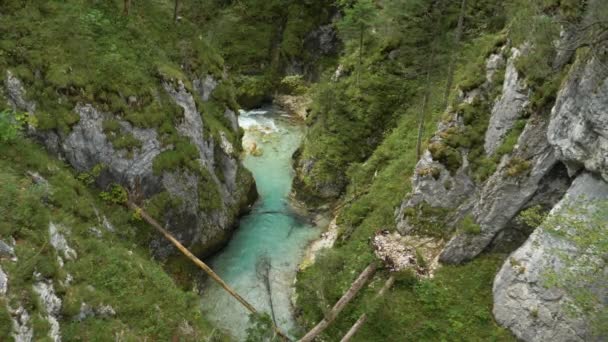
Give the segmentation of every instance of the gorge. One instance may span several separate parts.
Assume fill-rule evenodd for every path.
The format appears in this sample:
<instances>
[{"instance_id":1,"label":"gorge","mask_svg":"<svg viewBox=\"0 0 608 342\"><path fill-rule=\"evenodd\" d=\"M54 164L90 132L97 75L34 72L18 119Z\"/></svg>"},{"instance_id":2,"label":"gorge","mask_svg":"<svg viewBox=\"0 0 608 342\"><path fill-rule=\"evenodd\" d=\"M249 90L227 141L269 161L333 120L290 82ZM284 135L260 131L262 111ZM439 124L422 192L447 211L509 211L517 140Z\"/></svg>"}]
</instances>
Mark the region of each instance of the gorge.
<instances>
[{"instance_id":1,"label":"gorge","mask_svg":"<svg viewBox=\"0 0 608 342\"><path fill-rule=\"evenodd\" d=\"M0 341L276 341L275 325L292 340L321 341L604 341L608 336L608 25L608 2L601 0L308 0L102 1L92 0L36 1L2 0L0 8ZM147 223L150 216L258 310L252 315Z\"/></svg>"}]
</instances>

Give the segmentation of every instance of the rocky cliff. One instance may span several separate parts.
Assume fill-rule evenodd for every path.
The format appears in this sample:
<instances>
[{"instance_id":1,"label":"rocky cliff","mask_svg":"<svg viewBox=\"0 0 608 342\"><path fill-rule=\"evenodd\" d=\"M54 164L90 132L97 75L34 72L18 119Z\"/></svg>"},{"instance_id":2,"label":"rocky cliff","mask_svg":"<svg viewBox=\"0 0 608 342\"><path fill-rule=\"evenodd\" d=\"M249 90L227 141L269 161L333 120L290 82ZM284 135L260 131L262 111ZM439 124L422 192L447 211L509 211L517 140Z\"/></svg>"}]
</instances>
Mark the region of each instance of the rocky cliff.
<instances>
[{"instance_id":1,"label":"rocky cliff","mask_svg":"<svg viewBox=\"0 0 608 342\"><path fill-rule=\"evenodd\" d=\"M569 236L557 236L540 227L527 227L519 217L527 208L542 208L555 216L567 202L582 198L592 202L608 200L607 156L608 118L608 76L599 57L580 53L573 65L564 66L567 74L550 112L532 107L529 100L534 94L515 66L525 46L518 49L505 47L486 59L486 80L476 88L461 92L460 103L448 109L449 119L443 121L417 166L412 181L413 191L396 211L396 226L402 234L415 234L426 224L440 226L449 238L440 256L440 261L447 264L464 263L489 250L517 248L507 260L494 281L494 314L499 323L510 329L518 337L527 341L543 341L552 339L557 341L594 340L602 338L592 334L592 315L588 312L567 313L566 303L573 303L572 293L542 281L551 272L561 272L568 267L575 273L578 266L564 265L559 250L567 250L571 257L580 257L589 252L576 247ZM468 118L471 112L484 107L489 116L483 129L483 138L475 142L461 142L462 133L471 125L479 125ZM600 286L595 291L606 298L605 263L599 269L603 282L581 286ZM599 300L598 314L606 302ZM480 158L491 164L479 165ZM504 72L504 77L496 77L498 72ZM505 66L496 72L496 66ZM428 208L434 209L432 216ZM483 148L481 155L477 150Z\"/></svg>"},{"instance_id":2,"label":"rocky cliff","mask_svg":"<svg viewBox=\"0 0 608 342\"><path fill-rule=\"evenodd\" d=\"M175 143L162 141L159 129L139 127L115 114L101 110L91 103L78 103L73 110L78 119L68 132L55 129L43 130L32 127L30 134L38 139L50 151L63 158L78 172L92 174L97 185L105 190L116 184L123 186L130 194L131 198L143 205L164 199L158 209L159 217L184 244L201 255L209 255L223 245L229 238L238 218L257 197L252 177L239 162L240 138L235 112L228 108L222 108L226 126L214 132L206 125L204 117L212 114L202 112L201 106L209 102L218 83L210 76L192 81L193 91L187 89L181 79L161 79L162 87L171 100L182 109L172 129L175 133ZM27 91L20 80L7 70L4 84L9 102L15 110L26 111L33 117L37 117L37 103L27 100ZM165 259L171 252L172 247L162 239L155 239L150 243L158 257ZM131 136L135 142L132 148L121 148L109 135ZM186 153L184 149L190 151L184 158L192 159L161 166L160 160L180 158L177 154ZM115 123L117 132L108 131L108 122Z\"/></svg>"}]
</instances>

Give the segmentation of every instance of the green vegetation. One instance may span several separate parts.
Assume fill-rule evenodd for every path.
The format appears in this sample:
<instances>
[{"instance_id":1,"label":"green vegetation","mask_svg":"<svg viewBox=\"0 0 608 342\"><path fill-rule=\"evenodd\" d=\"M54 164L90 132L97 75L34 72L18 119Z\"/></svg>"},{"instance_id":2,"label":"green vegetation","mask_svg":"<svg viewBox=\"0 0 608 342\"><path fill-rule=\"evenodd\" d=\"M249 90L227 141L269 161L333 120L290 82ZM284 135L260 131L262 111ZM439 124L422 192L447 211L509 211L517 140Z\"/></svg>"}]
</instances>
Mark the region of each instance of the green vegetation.
<instances>
[{"instance_id":1,"label":"green vegetation","mask_svg":"<svg viewBox=\"0 0 608 342\"><path fill-rule=\"evenodd\" d=\"M459 230L466 233L476 235L481 233L481 229L480 225L476 223L472 215L471 214L467 214L457 225Z\"/></svg>"},{"instance_id":2,"label":"green vegetation","mask_svg":"<svg viewBox=\"0 0 608 342\"><path fill-rule=\"evenodd\" d=\"M153 162L153 170L155 174L159 175L166 171L169 171L182 168L193 171L197 171L200 170L201 166L199 162L199 152L197 147L190 142L188 138L179 138L179 140L175 142L174 148L163 152L156 157Z\"/></svg>"},{"instance_id":3,"label":"green vegetation","mask_svg":"<svg viewBox=\"0 0 608 342\"><path fill-rule=\"evenodd\" d=\"M13 308L20 304L28 310L35 326L35 340L42 340L49 328L36 295L32 290L34 271L52 280L57 294L63 301L60 324L64 340L105 340L118 334L127 340L149 339L154 340L205 340L213 330L201 315L196 294L180 290L162 267L150 258L147 243L143 238L151 229L140 222L132 220L132 216L124 207L100 200L98 195L81 181L61 162L48 156L42 148L19 136L14 143L0 143L0 211L0 237L12 237L19 242L14 249L19 261L0 260L0 264L9 277L9 295L0 300L0 340L10 339L10 325L3 300L7 300ZM79 256L73 261L66 260L63 268L58 265L56 252L49 242L49 222L55 224ZM73 319L79 313L82 302L94 308L110 304L117 314L105 317L89 317L80 322ZM37 172L48 180L49 186L34 181L25 171ZM96 213L106 216L115 229L114 233L106 231ZM124 193L114 186L107 195L113 200L122 201ZM74 278L70 286L63 283L68 273ZM93 226L100 233L94 233ZM216 332L216 338L223 338Z\"/></svg>"},{"instance_id":4,"label":"green vegetation","mask_svg":"<svg viewBox=\"0 0 608 342\"><path fill-rule=\"evenodd\" d=\"M415 227L412 233L441 238L442 237L447 237L450 232L449 225L447 220L450 213L449 209L433 207L424 202L413 208L407 208L405 215L407 216L411 226Z\"/></svg>"},{"instance_id":5,"label":"green vegetation","mask_svg":"<svg viewBox=\"0 0 608 342\"><path fill-rule=\"evenodd\" d=\"M464 30L459 48L455 48L452 41L461 2L393 1L374 8L378 18L363 43L362 67L358 68L359 36L345 40L345 51L340 61L344 75L337 81L331 79L334 70L329 70L322 81L312 87L313 107L308 134L298 160L314 162L308 170L298 170L299 191L316 194L328 183L343 189L336 201L344 204L337 217L340 233L336 246L319 257L317 263L298 275L297 291L302 323L310 328L345 291L353 279L374 257L368 239L381 229L394 230L394 212L410 190L410 178L417 162L415 150L420 111L428 124L423 127L422 139L427 142L436 129L433 123L443 118L444 123L459 121L457 126L444 130L439 141L428 142L425 148L452 173L462 167L462 151L467 151L471 177L481 183L494 173L502 157L512 152L527 122L528 113L518 120L493 155L486 155L483 146L492 106L502 88L505 70L498 70L487 84L485 62L492 53L510 53L502 46L518 46L524 41L515 41L515 26L529 6L519 1L467 1ZM364 311L372 315L354 339L362 341L422 340L513 340L509 333L493 324L491 313L491 282L498 267L504 259L504 255L484 254L470 264L458 267L444 267L438 270L436 278L418 283L405 276L404 286L397 285L382 303L373 303L372 298L386 278L385 274L378 276L323 335L327 340L339 339ZM442 239L449 238L455 230L473 235L481 233L480 227L469 214L459 222L449 222L451 211L422 204L405 212L415 233ZM448 90L448 111L444 113L447 61L455 55L454 88ZM530 161L511 158L508 174L522 175L529 171ZM534 115L543 114L554 97L542 95L542 100L533 100ZM481 90L470 103L463 103L461 95L476 89ZM436 169L420 169L419 175L439 176ZM528 81L534 92L541 88ZM527 79L533 74L522 70ZM532 68L534 61L523 61ZM554 38L542 42L550 45Z\"/></svg>"},{"instance_id":6,"label":"green vegetation","mask_svg":"<svg viewBox=\"0 0 608 342\"><path fill-rule=\"evenodd\" d=\"M424 341L431 340L516 341L507 331L497 326L492 317L492 281L497 270L504 261L504 256L486 255L462 266L445 266L439 269L432 280L419 280L410 272L402 272L396 275L395 285L383 298L376 302L371 300L383 284L386 274L380 274L370 284L345 310L322 336L328 340L338 336L342 337L364 311L368 316L367 322L355 336L354 341ZM331 250L321 257L312 269L299 276L299 280L297 284L298 304L302 309L301 320L309 324L320 320L328 308L342 295L358 272L352 272L346 260L336 256L337 252ZM334 272L331 278L325 276L329 272ZM355 254L347 258L358 258Z\"/></svg>"},{"instance_id":7,"label":"green vegetation","mask_svg":"<svg viewBox=\"0 0 608 342\"><path fill-rule=\"evenodd\" d=\"M506 172L507 176L512 177L520 176L524 174L530 170L531 165L530 161L523 159L519 157L513 157L507 162L506 167Z\"/></svg>"},{"instance_id":8,"label":"green vegetation","mask_svg":"<svg viewBox=\"0 0 608 342\"><path fill-rule=\"evenodd\" d=\"M74 110L76 104L92 104L100 111L111 114L104 122L103 128L114 148L127 150L130 154L143 143L121 128L118 120L125 120L138 127L155 128L162 143L167 146L180 139L174 127L183 118L183 110L173 102L163 88L163 81L176 88L180 83L193 93L192 80L203 78L209 74L219 80L217 96L213 96L208 107L221 107L221 110L208 110L197 104L205 122L214 120L221 124L212 126L212 132L229 131L223 121L224 108L238 109L231 80L221 76L224 69L223 59L200 34L199 16L206 11L205 6L190 6L177 24L172 21L172 1L167 0L148 4L132 2L130 15L122 15L123 2L117 0L100 2L82 1L21 2L10 0L0 4L3 19L0 25L0 73L4 79L9 71L22 81L28 98L36 103L36 117L39 130L56 130L65 135L80 118Z\"/></svg>"},{"instance_id":9,"label":"green vegetation","mask_svg":"<svg viewBox=\"0 0 608 342\"><path fill-rule=\"evenodd\" d=\"M308 46L306 39L310 32L322 25L328 23L335 12L335 6L333 1L314 0L298 1L268 0L248 0L236 2L213 0L202 6L193 3L184 5L196 13L197 21L202 27L207 39L220 50L234 77L238 101L241 105L248 108L259 106L262 102L269 101L275 90L281 90L281 81L290 65L295 61L302 63L307 71L306 78L314 78L318 72L327 62L315 55L314 47ZM203 12L199 7L205 7ZM331 56L324 57L331 60Z\"/></svg>"}]
</instances>

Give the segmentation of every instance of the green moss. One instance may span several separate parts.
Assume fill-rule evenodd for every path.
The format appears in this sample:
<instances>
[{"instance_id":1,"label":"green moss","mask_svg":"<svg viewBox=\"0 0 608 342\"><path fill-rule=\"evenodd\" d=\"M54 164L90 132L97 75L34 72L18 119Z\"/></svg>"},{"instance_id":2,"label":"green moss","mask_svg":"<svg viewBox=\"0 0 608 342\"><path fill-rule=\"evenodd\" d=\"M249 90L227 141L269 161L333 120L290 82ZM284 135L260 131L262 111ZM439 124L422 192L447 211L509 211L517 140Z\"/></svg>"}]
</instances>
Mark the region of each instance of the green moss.
<instances>
[{"instance_id":1,"label":"green moss","mask_svg":"<svg viewBox=\"0 0 608 342\"><path fill-rule=\"evenodd\" d=\"M201 167L198 161L199 157L199 153L198 148L194 145L186 138L179 138L172 150L168 150L161 153L153 160L153 172L158 175L166 171L173 171L182 168L193 171L199 171Z\"/></svg>"},{"instance_id":2,"label":"green moss","mask_svg":"<svg viewBox=\"0 0 608 342\"><path fill-rule=\"evenodd\" d=\"M206 169L202 168L199 177L198 190L199 204L199 208L204 211L209 210L217 209L221 208L222 204L222 198L219 190L218 185L214 180L211 175Z\"/></svg>"},{"instance_id":3,"label":"green moss","mask_svg":"<svg viewBox=\"0 0 608 342\"><path fill-rule=\"evenodd\" d=\"M419 234L436 237L445 237L450 233L449 223L447 220L450 210L446 208L441 208L433 207L424 202L412 208L408 208L404 214L408 219L409 224L414 228L413 232Z\"/></svg>"},{"instance_id":4,"label":"green moss","mask_svg":"<svg viewBox=\"0 0 608 342\"><path fill-rule=\"evenodd\" d=\"M530 161L523 159L519 157L512 157L508 162L506 166L506 175L510 177L514 177L521 176L527 173L530 169L532 165Z\"/></svg>"},{"instance_id":5,"label":"green moss","mask_svg":"<svg viewBox=\"0 0 608 342\"><path fill-rule=\"evenodd\" d=\"M458 151L452 147L447 145L440 142L434 142L429 145L428 148L434 160L436 160L440 162L452 173L456 172L462 164L462 157Z\"/></svg>"},{"instance_id":6,"label":"green moss","mask_svg":"<svg viewBox=\"0 0 608 342\"><path fill-rule=\"evenodd\" d=\"M121 128L119 121L114 119L107 119L103 121L102 126L103 131L105 134L116 133L120 132Z\"/></svg>"},{"instance_id":7,"label":"green moss","mask_svg":"<svg viewBox=\"0 0 608 342\"><path fill-rule=\"evenodd\" d=\"M291 75L289 76L285 76L280 82L278 87L278 91L284 94L297 95L302 95L306 93L308 89L301 75Z\"/></svg>"},{"instance_id":8,"label":"green moss","mask_svg":"<svg viewBox=\"0 0 608 342\"><path fill-rule=\"evenodd\" d=\"M472 215L471 214L467 214L463 219L459 221L457 225L458 229L459 230L466 233L474 235L477 235L481 233L481 229L480 225L476 223Z\"/></svg>"},{"instance_id":9,"label":"green moss","mask_svg":"<svg viewBox=\"0 0 608 342\"><path fill-rule=\"evenodd\" d=\"M438 168L434 167L427 167L429 168L425 168L419 169L417 170L417 174L421 176L431 175L433 178L437 180L440 176L441 171Z\"/></svg>"}]
</instances>

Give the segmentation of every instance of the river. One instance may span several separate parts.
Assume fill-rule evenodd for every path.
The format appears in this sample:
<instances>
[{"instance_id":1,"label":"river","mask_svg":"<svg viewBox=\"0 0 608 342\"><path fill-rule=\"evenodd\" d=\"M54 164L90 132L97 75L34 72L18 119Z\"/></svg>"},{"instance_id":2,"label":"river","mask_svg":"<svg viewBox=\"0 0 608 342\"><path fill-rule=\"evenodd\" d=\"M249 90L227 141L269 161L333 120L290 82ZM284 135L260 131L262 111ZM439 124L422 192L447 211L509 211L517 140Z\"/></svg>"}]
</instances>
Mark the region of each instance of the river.
<instances>
[{"instance_id":1,"label":"river","mask_svg":"<svg viewBox=\"0 0 608 342\"><path fill-rule=\"evenodd\" d=\"M240 113L239 124L245 131L242 144L247 152L243 164L253 173L260 197L250 214L242 218L238 229L227 246L210 260L211 266L225 281L260 311L271 313L269 295L264 279L260 260L268 260L270 264L269 280L274 312L278 326L285 332L293 331L295 327L290 299L293 294L293 283L298 265L307 245L319 236L320 230L301 219L291 211L288 199L293 176L291 157L300 144L303 136L304 126L282 112L269 108ZM245 340L248 323L248 312L237 301L222 290L216 283L207 282L202 298L202 307L207 316L215 325L231 334L239 341ZM258 152L251 152L254 145Z\"/></svg>"}]
</instances>

